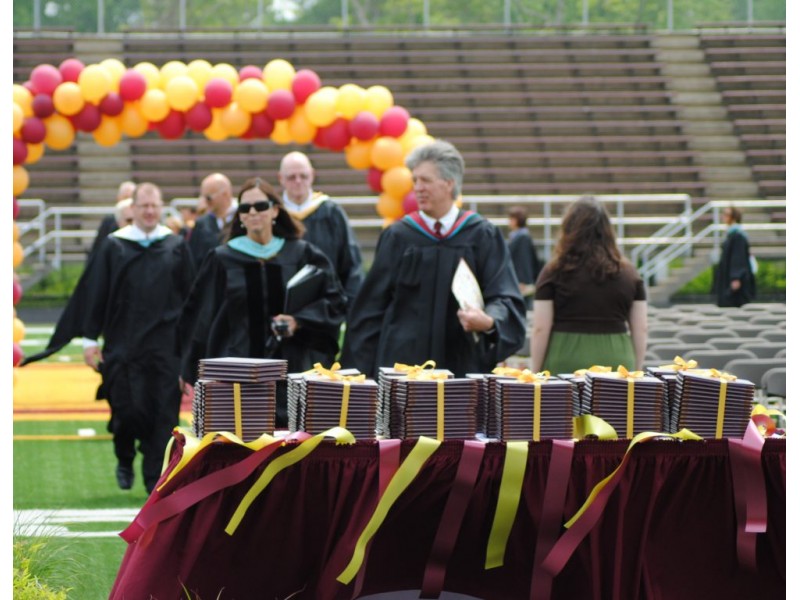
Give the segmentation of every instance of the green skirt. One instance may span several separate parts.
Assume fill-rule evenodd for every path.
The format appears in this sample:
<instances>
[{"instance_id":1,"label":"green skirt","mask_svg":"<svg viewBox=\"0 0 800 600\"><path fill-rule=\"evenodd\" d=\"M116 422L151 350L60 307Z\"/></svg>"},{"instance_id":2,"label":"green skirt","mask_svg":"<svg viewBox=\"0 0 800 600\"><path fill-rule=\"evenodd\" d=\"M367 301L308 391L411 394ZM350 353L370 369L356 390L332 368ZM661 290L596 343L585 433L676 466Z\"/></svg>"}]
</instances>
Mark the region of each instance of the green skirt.
<instances>
[{"instance_id":1,"label":"green skirt","mask_svg":"<svg viewBox=\"0 0 800 600\"><path fill-rule=\"evenodd\" d=\"M592 334L557 332L551 334L542 370L548 370L552 374L558 374L571 373L577 370L588 368L594 365L609 366L615 371L620 364L632 371L635 367L635 354L631 338L627 333L607 334Z\"/></svg>"}]
</instances>

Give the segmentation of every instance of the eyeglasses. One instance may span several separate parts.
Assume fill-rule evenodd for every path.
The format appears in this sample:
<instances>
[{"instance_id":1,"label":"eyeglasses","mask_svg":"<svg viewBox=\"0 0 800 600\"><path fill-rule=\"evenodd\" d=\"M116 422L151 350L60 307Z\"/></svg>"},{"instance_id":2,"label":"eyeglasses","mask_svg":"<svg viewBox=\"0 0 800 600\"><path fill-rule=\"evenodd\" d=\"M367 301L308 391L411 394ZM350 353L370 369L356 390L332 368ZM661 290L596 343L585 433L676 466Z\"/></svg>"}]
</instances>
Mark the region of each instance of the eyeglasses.
<instances>
[{"instance_id":1,"label":"eyeglasses","mask_svg":"<svg viewBox=\"0 0 800 600\"><path fill-rule=\"evenodd\" d=\"M310 178L310 174L306 173L297 173L295 174L285 175L284 178L289 181L302 180L304 181L309 179Z\"/></svg>"},{"instance_id":2,"label":"eyeglasses","mask_svg":"<svg viewBox=\"0 0 800 600\"><path fill-rule=\"evenodd\" d=\"M252 203L240 203L237 209L239 214L246 214L250 212L251 208L255 208L256 211L260 213L269 210L273 206L273 202L268 200L263 201L259 201Z\"/></svg>"}]
</instances>

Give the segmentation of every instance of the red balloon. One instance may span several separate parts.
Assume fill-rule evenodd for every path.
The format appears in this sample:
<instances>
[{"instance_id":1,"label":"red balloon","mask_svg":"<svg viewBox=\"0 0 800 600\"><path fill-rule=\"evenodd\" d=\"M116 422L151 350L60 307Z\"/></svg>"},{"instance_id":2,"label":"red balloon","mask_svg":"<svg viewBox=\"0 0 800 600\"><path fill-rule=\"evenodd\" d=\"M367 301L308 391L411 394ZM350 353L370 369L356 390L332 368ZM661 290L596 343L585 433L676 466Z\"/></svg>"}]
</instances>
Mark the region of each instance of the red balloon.
<instances>
[{"instance_id":1,"label":"red balloon","mask_svg":"<svg viewBox=\"0 0 800 600\"><path fill-rule=\"evenodd\" d=\"M312 140L312 144L320 148L327 148L326 143L326 135L325 128L318 128L315 135L314 139Z\"/></svg>"},{"instance_id":2,"label":"red balloon","mask_svg":"<svg viewBox=\"0 0 800 600\"><path fill-rule=\"evenodd\" d=\"M22 297L23 291L21 284L17 280L13 280L13 304L16 305Z\"/></svg>"},{"instance_id":3,"label":"red balloon","mask_svg":"<svg viewBox=\"0 0 800 600\"><path fill-rule=\"evenodd\" d=\"M327 148L336 151L341 151L347 146L350 141L350 135L347 118L339 117L323 129L325 130L323 139Z\"/></svg>"},{"instance_id":4,"label":"red balloon","mask_svg":"<svg viewBox=\"0 0 800 600\"><path fill-rule=\"evenodd\" d=\"M230 104L232 97L233 90L231 85L227 80L220 78L213 78L205 85L205 101L208 106L214 108L222 108Z\"/></svg>"},{"instance_id":5,"label":"red balloon","mask_svg":"<svg viewBox=\"0 0 800 600\"><path fill-rule=\"evenodd\" d=\"M157 124L157 129L160 135L166 139L177 139L183 136L185 129L185 125L183 113L172 109L166 118Z\"/></svg>"},{"instance_id":6,"label":"red balloon","mask_svg":"<svg viewBox=\"0 0 800 600\"><path fill-rule=\"evenodd\" d=\"M266 110L267 115L274 120L286 119L292 116L296 106L295 98L293 94L287 90L279 89L270 93Z\"/></svg>"},{"instance_id":7,"label":"red balloon","mask_svg":"<svg viewBox=\"0 0 800 600\"><path fill-rule=\"evenodd\" d=\"M68 58L61 62L58 69L64 81L77 82L80 74L84 67L84 64L79 60L75 58Z\"/></svg>"},{"instance_id":8,"label":"red balloon","mask_svg":"<svg viewBox=\"0 0 800 600\"><path fill-rule=\"evenodd\" d=\"M22 360L24 358L24 354L21 348L18 343L13 343L13 366L16 367Z\"/></svg>"},{"instance_id":9,"label":"red balloon","mask_svg":"<svg viewBox=\"0 0 800 600\"><path fill-rule=\"evenodd\" d=\"M13 197L13 219L16 220L18 216L19 212L19 205L16 197Z\"/></svg>"},{"instance_id":10,"label":"red balloon","mask_svg":"<svg viewBox=\"0 0 800 600\"><path fill-rule=\"evenodd\" d=\"M381 182L381 178L384 172L374 167L370 167L367 173L366 180L369 186L373 191L380 194L383 190Z\"/></svg>"},{"instance_id":11,"label":"red balloon","mask_svg":"<svg viewBox=\"0 0 800 600\"><path fill-rule=\"evenodd\" d=\"M351 120L349 126L351 135L359 140L366 141L371 140L377 134L379 127L379 122L377 118L373 113L366 111L361 111Z\"/></svg>"},{"instance_id":12,"label":"red balloon","mask_svg":"<svg viewBox=\"0 0 800 600\"><path fill-rule=\"evenodd\" d=\"M86 132L92 132L100 125L102 118L101 113L98 107L92 104L87 102L81 110L77 114L72 117L72 121L76 129Z\"/></svg>"},{"instance_id":13,"label":"red balloon","mask_svg":"<svg viewBox=\"0 0 800 600\"><path fill-rule=\"evenodd\" d=\"M140 99L144 94L147 88L147 81L144 75L134 69L128 69L122 76L119 83L119 95L123 101L132 101Z\"/></svg>"},{"instance_id":14,"label":"red balloon","mask_svg":"<svg viewBox=\"0 0 800 600\"><path fill-rule=\"evenodd\" d=\"M63 81L63 77L58 68L48 64L41 64L33 69L31 73L30 80L39 93L52 95L57 86Z\"/></svg>"},{"instance_id":15,"label":"red balloon","mask_svg":"<svg viewBox=\"0 0 800 600\"><path fill-rule=\"evenodd\" d=\"M418 202L415 195L414 191L410 191L404 198L402 203L402 207L405 214L409 214L410 213L418 210Z\"/></svg>"},{"instance_id":16,"label":"red balloon","mask_svg":"<svg viewBox=\"0 0 800 600\"><path fill-rule=\"evenodd\" d=\"M24 163L27 158L28 154L27 144L21 139L13 138L13 165L20 165Z\"/></svg>"},{"instance_id":17,"label":"red balloon","mask_svg":"<svg viewBox=\"0 0 800 600\"><path fill-rule=\"evenodd\" d=\"M40 93L35 96L32 101L32 108L35 115L40 118L46 118L52 115L55 111L54 103L51 96L44 93Z\"/></svg>"},{"instance_id":18,"label":"red balloon","mask_svg":"<svg viewBox=\"0 0 800 600\"><path fill-rule=\"evenodd\" d=\"M262 79L262 71L260 68L253 65L248 65L241 68L239 72L239 78L240 82L246 79L252 78L260 80Z\"/></svg>"},{"instance_id":19,"label":"red balloon","mask_svg":"<svg viewBox=\"0 0 800 600\"><path fill-rule=\"evenodd\" d=\"M205 102L198 102L187 111L185 115L185 121L187 126L194 131L198 132L202 132L212 123L213 117L211 110Z\"/></svg>"},{"instance_id":20,"label":"red balloon","mask_svg":"<svg viewBox=\"0 0 800 600\"><path fill-rule=\"evenodd\" d=\"M269 138L274 129L274 122L265 112L261 112L252 115L251 124L249 131L254 138Z\"/></svg>"},{"instance_id":21,"label":"red balloon","mask_svg":"<svg viewBox=\"0 0 800 600\"><path fill-rule=\"evenodd\" d=\"M109 92L99 104L99 111L105 115L114 116L121 114L124 108L124 102L120 95L114 92Z\"/></svg>"},{"instance_id":22,"label":"red balloon","mask_svg":"<svg viewBox=\"0 0 800 600\"><path fill-rule=\"evenodd\" d=\"M304 103L309 96L321 87L321 81L317 74L313 71L308 69L302 69L296 72L292 85L292 92L297 103L300 104Z\"/></svg>"},{"instance_id":23,"label":"red balloon","mask_svg":"<svg viewBox=\"0 0 800 600\"><path fill-rule=\"evenodd\" d=\"M36 117L29 117L24 119L20 133L23 141L32 144L42 142L45 138L47 132L43 121Z\"/></svg>"},{"instance_id":24,"label":"red balloon","mask_svg":"<svg viewBox=\"0 0 800 600\"><path fill-rule=\"evenodd\" d=\"M25 88L34 96L38 94L39 92L34 84L30 81L26 81L21 85Z\"/></svg>"},{"instance_id":25,"label":"red balloon","mask_svg":"<svg viewBox=\"0 0 800 600\"><path fill-rule=\"evenodd\" d=\"M410 116L407 110L400 106L393 106L386 110L381 119L379 125L379 132L381 136L391 136L396 138L401 136L405 132Z\"/></svg>"}]
</instances>

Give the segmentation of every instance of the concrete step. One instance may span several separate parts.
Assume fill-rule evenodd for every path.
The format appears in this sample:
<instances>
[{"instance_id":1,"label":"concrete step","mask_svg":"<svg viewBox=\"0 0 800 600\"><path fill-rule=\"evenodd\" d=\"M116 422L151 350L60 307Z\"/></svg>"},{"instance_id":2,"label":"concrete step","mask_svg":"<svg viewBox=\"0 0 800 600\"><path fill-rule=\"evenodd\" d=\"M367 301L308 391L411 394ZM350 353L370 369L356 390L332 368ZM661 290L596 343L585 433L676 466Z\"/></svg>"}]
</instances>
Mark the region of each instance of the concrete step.
<instances>
[{"instance_id":1,"label":"concrete step","mask_svg":"<svg viewBox=\"0 0 800 600\"><path fill-rule=\"evenodd\" d=\"M661 62L673 64L688 63L700 63L704 61L704 55L703 50L691 48L659 48L658 58Z\"/></svg>"},{"instance_id":2,"label":"concrete step","mask_svg":"<svg viewBox=\"0 0 800 600\"><path fill-rule=\"evenodd\" d=\"M731 152L736 151L741 152L741 148L737 138L730 135L717 135L707 133L703 135L695 135L689 142L690 149L700 152L707 152L711 153L722 152Z\"/></svg>"},{"instance_id":3,"label":"concrete step","mask_svg":"<svg viewBox=\"0 0 800 600\"><path fill-rule=\"evenodd\" d=\"M749 166L744 165L742 166L721 166L707 167L703 169L703 177L704 181L712 181L731 182L744 181L752 184L751 173Z\"/></svg>"},{"instance_id":4,"label":"concrete step","mask_svg":"<svg viewBox=\"0 0 800 600\"><path fill-rule=\"evenodd\" d=\"M673 97L673 103L684 106L719 106L721 103L721 95L715 91L683 91L676 93Z\"/></svg>"},{"instance_id":5,"label":"concrete step","mask_svg":"<svg viewBox=\"0 0 800 600\"><path fill-rule=\"evenodd\" d=\"M719 166L746 166L746 162L745 155L736 149L731 151L719 151L698 153L695 158L695 163L702 166L716 167Z\"/></svg>"},{"instance_id":6,"label":"concrete step","mask_svg":"<svg viewBox=\"0 0 800 600\"><path fill-rule=\"evenodd\" d=\"M717 92L716 83L707 74L701 77L683 77L679 76L670 80L669 89L675 92Z\"/></svg>"},{"instance_id":7,"label":"concrete step","mask_svg":"<svg viewBox=\"0 0 800 600\"><path fill-rule=\"evenodd\" d=\"M677 64L665 63L662 68L662 72L666 75L673 77L708 77L710 74L710 69L706 64L700 63L675 63Z\"/></svg>"},{"instance_id":8,"label":"concrete step","mask_svg":"<svg viewBox=\"0 0 800 600\"><path fill-rule=\"evenodd\" d=\"M751 198L758 198L759 189L756 183L752 182L709 182L706 188L706 196L712 199L728 199L748 197Z\"/></svg>"},{"instance_id":9,"label":"concrete step","mask_svg":"<svg viewBox=\"0 0 800 600\"><path fill-rule=\"evenodd\" d=\"M681 118L685 120L696 121L715 121L724 122L728 115L727 111L724 107L717 105L705 105L701 106L683 106L681 110Z\"/></svg>"},{"instance_id":10,"label":"concrete step","mask_svg":"<svg viewBox=\"0 0 800 600\"><path fill-rule=\"evenodd\" d=\"M687 121L684 130L693 135L733 135L733 123L722 121Z\"/></svg>"},{"instance_id":11,"label":"concrete step","mask_svg":"<svg viewBox=\"0 0 800 600\"><path fill-rule=\"evenodd\" d=\"M672 33L664 33L653 36L652 44L655 48L662 49L687 48L699 48L699 39L697 35Z\"/></svg>"}]
</instances>

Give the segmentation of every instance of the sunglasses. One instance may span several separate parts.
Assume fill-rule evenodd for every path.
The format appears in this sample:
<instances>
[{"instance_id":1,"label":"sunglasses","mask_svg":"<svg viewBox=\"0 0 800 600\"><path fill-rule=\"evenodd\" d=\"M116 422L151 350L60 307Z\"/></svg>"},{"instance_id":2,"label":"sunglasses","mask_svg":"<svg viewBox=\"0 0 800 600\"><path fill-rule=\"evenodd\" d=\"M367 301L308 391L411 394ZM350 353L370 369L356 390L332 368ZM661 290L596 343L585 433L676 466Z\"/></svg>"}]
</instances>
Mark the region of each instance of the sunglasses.
<instances>
[{"instance_id":1,"label":"sunglasses","mask_svg":"<svg viewBox=\"0 0 800 600\"><path fill-rule=\"evenodd\" d=\"M251 208L255 208L256 212L263 212L269 210L273 205L272 201L267 200L263 201L259 201L252 203L240 203L238 206L238 213L242 214L246 214L250 212Z\"/></svg>"}]
</instances>

